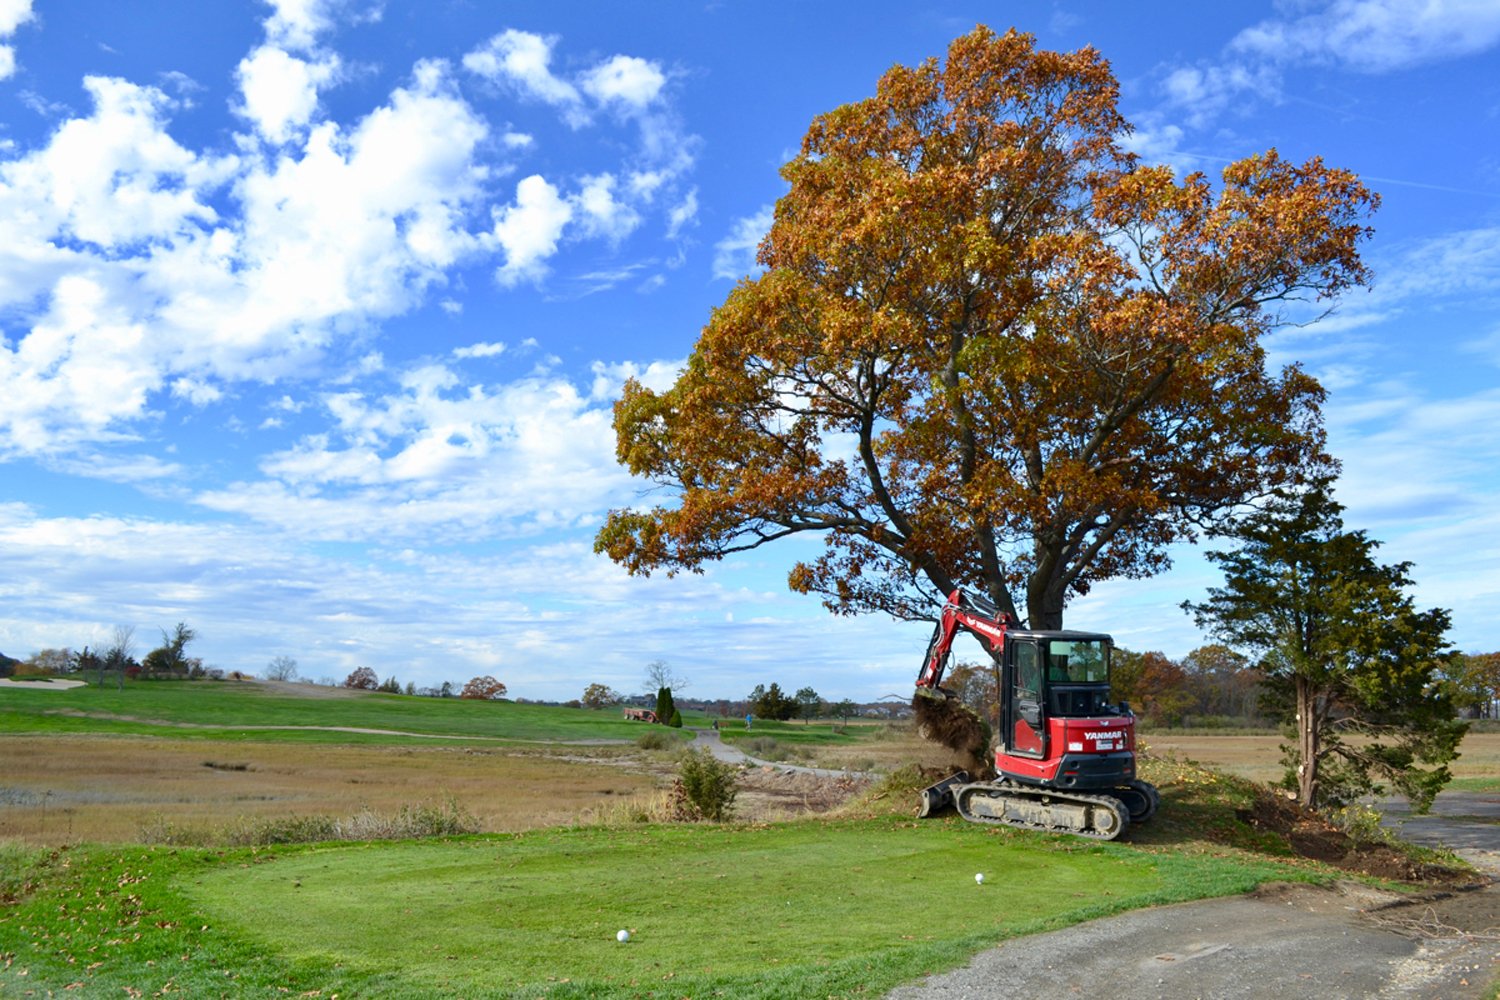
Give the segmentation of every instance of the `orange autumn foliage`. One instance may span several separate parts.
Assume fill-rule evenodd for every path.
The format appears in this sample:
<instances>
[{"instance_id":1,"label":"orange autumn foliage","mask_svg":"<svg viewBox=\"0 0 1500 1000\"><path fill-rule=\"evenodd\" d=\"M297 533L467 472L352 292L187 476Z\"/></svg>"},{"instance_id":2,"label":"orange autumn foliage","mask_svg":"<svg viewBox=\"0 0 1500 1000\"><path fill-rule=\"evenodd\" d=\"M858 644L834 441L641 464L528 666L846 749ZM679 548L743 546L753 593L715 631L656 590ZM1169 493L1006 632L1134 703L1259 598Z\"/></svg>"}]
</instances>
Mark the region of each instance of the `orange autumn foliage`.
<instances>
[{"instance_id":1,"label":"orange autumn foliage","mask_svg":"<svg viewBox=\"0 0 1500 1000\"><path fill-rule=\"evenodd\" d=\"M1167 566L1167 549L1227 510L1326 463L1318 383L1297 367L1268 371L1262 341L1293 301L1328 299L1368 278L1357 251L1377 199L1351 174L1314 161L1294 166L1272 151L1229 165L1219 181L1140 164L1121 144L1131 128L1117 110L1118 84L1095 50L1060 53L1037 50L1030 35L977 30L953 42L944 61L890 69L872 97L817 117L783 175L790 185L758 254L764 273L741 282L713 314L677 383L662 393L630 381L615 409L619 459L636 474L670 488L668 503L611 512L595 547L634 572L698 570L705 562L802 532L822 535L824 553L791 569L792 589L821 595L831 610L927 617L940 596L959 586L984 593L1033 627L1059 628L1066 600L1109 578L1149 576Z\"/></svg>"}]
</instances>

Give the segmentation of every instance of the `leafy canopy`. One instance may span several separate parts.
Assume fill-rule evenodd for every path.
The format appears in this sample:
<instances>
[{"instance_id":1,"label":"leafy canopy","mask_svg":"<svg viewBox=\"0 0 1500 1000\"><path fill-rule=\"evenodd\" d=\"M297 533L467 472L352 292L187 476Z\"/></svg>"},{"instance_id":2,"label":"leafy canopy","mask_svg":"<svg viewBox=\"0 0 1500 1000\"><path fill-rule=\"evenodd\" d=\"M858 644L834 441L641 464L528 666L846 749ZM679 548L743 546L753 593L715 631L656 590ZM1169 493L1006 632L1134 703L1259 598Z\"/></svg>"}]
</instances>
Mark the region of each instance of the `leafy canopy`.
<instances>
[{"instance_id":1,"label":"leafy canopy","mask_svg":"<svg viewBox=\"0 0 1500 1000\"><path fill-rule=\"evenodd\" d=\"M1269 152L1229 165L1220 182L1139 164L1120 144L1131 128L1117 110L1117 81L1096 51L1039 52L1028 35L979 29L953 42L945 60L888 70L873 97L817 117L783 175L790 185L758 254L765 273L741 282L713 314L677 383L662 393L631 381L615 409L619 459L635 473L668 488L669 503L611 513L595 545L632 572L700 570L706 562L802 532L821 534L824 554L791 570L792 589L821 595L830 610L928 618L934 602L957 586L976 589L1036 627L1059 627L1066 599L1107 578L1148 576L1167 566L1166 548L1227 509L1297 478L1322 461L1321 387L1297 367L1268 372L1260 342L1292 299L1324 299L1367 279L1356 250L1377 200L1353 175L1312 160L1298 167Z\"/></svg>"}]
</instances>

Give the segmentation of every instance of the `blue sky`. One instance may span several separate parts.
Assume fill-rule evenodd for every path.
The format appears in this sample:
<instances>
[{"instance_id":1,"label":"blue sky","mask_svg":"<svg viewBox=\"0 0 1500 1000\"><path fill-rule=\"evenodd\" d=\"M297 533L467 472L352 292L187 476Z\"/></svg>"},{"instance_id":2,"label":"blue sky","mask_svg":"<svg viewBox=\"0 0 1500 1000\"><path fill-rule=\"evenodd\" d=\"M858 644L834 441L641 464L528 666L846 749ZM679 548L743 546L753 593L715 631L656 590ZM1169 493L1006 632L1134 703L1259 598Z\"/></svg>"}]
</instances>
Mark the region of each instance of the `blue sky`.
<instances>
[{"instance_id":1,"label":"blue sky","mask_svg":"<svg viewBox=\"0 0 1500 1000\"><path fill-rule=\"evenodd\" d=\"M1355 170L1385 199L1365 254L1377 277L1321 321L1273 337L1274 363L1302 362L1331 390L1326 415L1349 524L1383 541L1386 560L1412 560L1419 602L1453 609L1453 642L1472 652L1500 647L1500 434L1500 6L1490 0L1351 0L1224 4L1010 3L509 3L340 0L130 4L0 0L0 652L23 657L45 646L100 644L121 624L134 626L141 654L179 620L199 630L195 653L221 668L260 672L273 655L294 656L304 677L341 679L360 664L421 686L493 673L522 698L572 698L593 680L636 692L646 663L661 658L691 680L690 695L737 697L769 681L860 700L909 691L926 638L922 625L834 617L785 589L785 572L814 542L776 544L693 577L632 579L591 551L604 512L636 502L644 489L615 466L609 407L627 375L666 386L710 313L745 272L783 184L778 175L814 115L870 94L884 69L934 56L977 23L1032 32L1047 49L1099 48L1119 76L1134 149L1148 160L1205 172L1266 148ZM1122 645L1182 655L1204 641L1177 606L1217 580L1194 549L1181 549L1169 574L1101 587L1069 608L1068 625L1113 633Z\"/></svg>"}]
</instances>

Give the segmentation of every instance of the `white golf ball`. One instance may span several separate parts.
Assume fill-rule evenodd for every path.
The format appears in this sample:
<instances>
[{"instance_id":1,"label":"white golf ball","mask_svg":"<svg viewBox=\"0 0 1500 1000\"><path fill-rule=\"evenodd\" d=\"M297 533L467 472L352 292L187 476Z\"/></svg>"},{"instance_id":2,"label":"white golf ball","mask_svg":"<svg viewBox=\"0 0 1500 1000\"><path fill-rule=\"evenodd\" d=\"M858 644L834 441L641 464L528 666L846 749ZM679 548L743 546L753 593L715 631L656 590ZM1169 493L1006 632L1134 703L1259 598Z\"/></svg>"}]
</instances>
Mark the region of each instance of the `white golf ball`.
<instances>
[{"instance_id":1,"label":"white golf ball","mask_svg":"<svg viewBox=\"0 0 1500 1000\"><path fill-rule=\"evenodd\" d=\"M984 878L983 873L976 873L975 878L976 884L983 884Z\"/></svg>"},{"instance_id":2,"label":"white golf ball","mask_svg":"<svg viewBox=\"0 0 1500 1000\"><path fill-rule=\"evenodd\" d=\"M622 943L626 942L630 939L630 935L629 931L625 929L621 929L617 933L616 937L618 941Z\"/></svg>"}]
</instances>

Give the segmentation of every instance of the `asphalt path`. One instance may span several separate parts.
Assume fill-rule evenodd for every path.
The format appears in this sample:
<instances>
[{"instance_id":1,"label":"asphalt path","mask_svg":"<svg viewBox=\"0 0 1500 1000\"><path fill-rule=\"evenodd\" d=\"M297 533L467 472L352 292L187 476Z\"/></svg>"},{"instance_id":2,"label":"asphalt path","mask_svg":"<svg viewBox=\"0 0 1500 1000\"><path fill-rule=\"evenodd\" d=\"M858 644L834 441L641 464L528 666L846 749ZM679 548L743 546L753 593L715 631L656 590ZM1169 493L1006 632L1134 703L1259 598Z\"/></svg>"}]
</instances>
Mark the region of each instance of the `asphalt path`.
<instances>
[{"instance_id":1,"label":"asphalt path","mask_svg":"<svg viewBox=\"0 0 1500 1000\"><path fill-rule=\"evenodd\" d=\"M888 995L891 1000L990 1000L1112 997L1127 1000L1257 1000L1271 998L1466 1000L1486 996L1488 986L1500 977L1500 881L1461 899L1468 910L1494 914L1494 924L1464 933L1394 894L1348 882L1333 888L1276 885L1242 896L1140 910L1058 931L1012 940L979 955L964 968L901 987ZM1398 806L1388 811L1388 822L1413 842L1450 848L1480 869L1500 879L1500 794L1448 792L1440 795L1430 816L1410 817Z\"/></svg>"}]
</instances>

